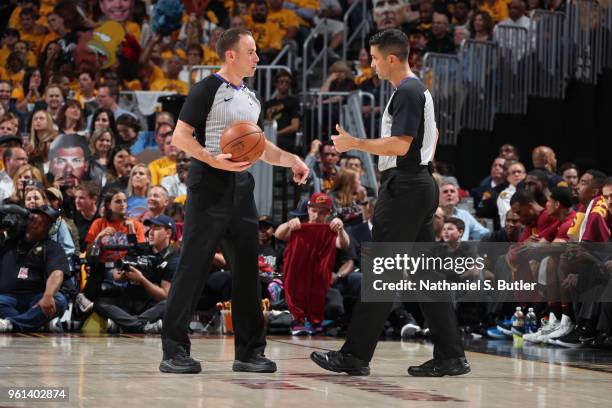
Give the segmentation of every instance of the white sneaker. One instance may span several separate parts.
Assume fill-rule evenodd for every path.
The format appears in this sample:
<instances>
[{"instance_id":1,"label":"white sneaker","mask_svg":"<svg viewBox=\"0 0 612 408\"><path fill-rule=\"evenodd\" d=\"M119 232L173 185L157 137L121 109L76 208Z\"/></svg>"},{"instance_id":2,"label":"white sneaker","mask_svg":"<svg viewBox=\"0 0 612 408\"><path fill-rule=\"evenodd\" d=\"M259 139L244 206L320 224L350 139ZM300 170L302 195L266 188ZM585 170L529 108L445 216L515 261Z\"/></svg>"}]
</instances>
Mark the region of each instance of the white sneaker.
<instances>
[{"instance_id":1,"label":"white sneaker","mask_svg":"<svg viewBox=\"0 0 612 408\"><path fill-rule=\"evenodd\" d=\"M145 334L157 334L161 333L162 327L162 321L161 319L151 323L147 323L144 327L144 330L143 330Z\"/></svg>"},{"instance_id":2,"label":"white sneaker","mask_svg":"<svg viewBox=\"0 0 612 408\"><path fill-rule=\"evenodd\" d=\"M79 293L76 297L75 301L79 309L82 313L89 313L92 309L94 305L94 303L89 300L83 293Z\"/></svg>"},{"instance_id":3,"label":"white sneaker","mask_svg":"<svg viewBox=\"0 0 612 408\"><path fill-rule=\"evenodd\" d=\"M7 333L12 331L13 330L13 326L11 321L7 319L0 319L0 333Z\"/></svg>"},{"instance_id":4,"label":"white sneaker","mask_svg":"<svg viewBox=\"0 0 612 408\"><path fill-rule=\"evenodd\" d=\"M571 332L575 326L571 320L568 315L562 315L560 323L557 329L547 335L542 337L542 341L551 344L555 345L558 338L560 338Z\"/></svg>"},{"instance_id":5,"label":"white sneaker","mask_svg":"<svg viewBox=\"0 0 612 408\"><path fill-rule=\"evenodd\" d=\"M408 323L401 328L400 335L402 339L412 338L413 337L421 330L421 327L416 324L410 323Z\"/></svg>"},{"instance_id":6,"label":"white sneaker","mask_svg":"<svg viewBox=\"0 0 612 408\"><path fill-rule=\"evenodd\" d=\"M523 340L528 342L537 343L541 342L539 339L543 334L552 332L551 327L554 326L556 327L559 323L554 313L550 313L548 320L541 319L541 326L537 332L533 333L523 334Z\"/></svg>"},{"instance_id":7,"label":"white sneaker","mask_svg":"<svg viewBox=\"0 0 612 408\"><path fill-rule=\"evenodd\" d=\"M555 313L551 313L550 315L548 324L545 326L539 336L536 338L535 343L542 343L542 342L546 343L548 338L548 335L558 329L560 325L560 320L558 320L554 314Z\"/></svg>"}]
</instances>

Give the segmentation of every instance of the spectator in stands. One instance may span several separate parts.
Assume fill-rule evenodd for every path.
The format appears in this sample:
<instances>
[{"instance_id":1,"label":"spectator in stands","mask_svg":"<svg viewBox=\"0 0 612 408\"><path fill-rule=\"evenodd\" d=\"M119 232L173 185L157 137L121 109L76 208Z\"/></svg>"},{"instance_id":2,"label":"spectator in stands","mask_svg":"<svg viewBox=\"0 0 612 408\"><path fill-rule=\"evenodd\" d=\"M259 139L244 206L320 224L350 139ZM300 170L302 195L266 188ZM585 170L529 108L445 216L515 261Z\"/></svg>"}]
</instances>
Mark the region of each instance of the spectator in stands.
<instances>
[{"instance_id":1,"label":"spectator in stands","mask_svg":"<svg viewBox=\"0 0 612 408\"><path fill-rule=\"evenodd\" d=\"M4 136L17 135L19 134L19 120L18 116L12 113L6 113L0 120L0 136Z\"/></svg>"},{"instance_id":2,"label":"spectator in stands","mask_svg":"<svg viewBox=\"0 0 612 408\"><path fill-rule=\"evenodd\" d=\"M509 17L500 21L497 26L504 26L521 27L529 30L530 26L530 18L525 15L527 6L525 0L511 0L507 7L509 11Z\"/></svg>"},{"instance_id":3,"label":"spectator in stands","mask_svg":"<svg viewBox=\"0 0 612 408\"><path fill-rule=\"evenodd\" d=\"M151 173L145 164L138 164L132 168L130 172L127 190L127 213L130 218L139 218L147 211L147 196L153 184L151 182Z\"/></svg>"},{"instance_id":4,"label":"spectator in stands","mask_svg":"<svg viewBox=\"0 0 612 408\"><path fill-rule=\"evenodd\" d=\"M474 200L474 208L478 209L482 200L491 198L492 192L495 187L505 183L504 167L505 159L501 157L496 157L493 161L490 170L490 175L483 180L478 187L471 190L470 193Z\"/></svg>"},{"instance_id":5,"label":"spectator in stands","mask_svg":"<svg viewBox=\"0 0 612 408\"><path fill-rule=\"evenodd\" d=\"M16 104L16 108L21 111L26 112L30 111L34 104L41 101L43 92L42 83L42 74L40 70L36 68L26 68L22 88L17 88L18 92L16 96L17 101Z\"/></svg>"},{"instance_id":6,"label":"spectator in stands","mask_svg":"<svg viewBox=\"0 0 612 408\"><path fill-rule=\"evenodd\" d=\"M42 186L44 181L41 173L35 167L26 164L18 169L13 176L12 180L13 182L13 194L4 200L4 204L17 204L23 206L24 200L25 189L27 186L36 184Z\"/></svg>"},{"instance_id":7,"label":"spectator in stands","mask_svg":"<svg viewBox=\"0 0 612 408\"><path fill-rule=\"evenodd\" d=\"M151 173L151 180L153 185L159 185L164 177L176 174L177 148L172 143L172 129L163 134L162 143L160 146L163 156L151 162L148 167ZM163 124L160 128L164 128Z\"/></svg>"},{"instance_id":8,"label":"spectator in stands","mask_svg":"<svg viewBox=\"0 0 612 408\"><path fill-rule=\"evenodd\" d=\"M2 46L0 49L0 67L5 68L8 56L12 51L13 53L15 43L20 40L20 35L19 31L13 28L8 28L3 32L2 41Z\"/></svg>"},{"instance_id":9,"label":"spectator in stands","mask_svg":"<svg viewBox=\"0 0 612 408\"><path fill-rule=\"evenodd\" d=\"M329 39L329 44L327 44L327 51L332 59L342 59L335 51L342 43L343 39L343 35L345 28L343 21L342 23L343 11L342 6L338 0L321 0L319 3L319 8L314 18L314 26L317 27L321 21L325 20L327 24L319 26L319 30L326 30ZM319 32L323 36L323 31Z\"/></svg>"},{"instance_id":10,"label":"spectator in stands","mask_svg":"<svg viewBox=\"0 0 612 408\"><path fill-rule=\"evenodd\" d=\"M29 45L30 50L36 55L38 55L42 49L42 43L47 30L41 26L36 25L36 18L38 18L33 9L29 8L23 8L19 16L21 25L20 32L20 36L21 40L26 41Z\"/></svg>"},{"instance_id":11,"label":"spectator in stands","mask_svg":"<svg viewBox=\"0 0 612 408\"><path fill-rule=\"evenodd\" d=\"M449 31L449 20L447 15L442 13L434 13L432 22L431 35L428 42L427 50L428 52L443 53L454 53L455 49L454 43Z\"/></svg>"},{"instance_id":12,"label":"spectator in stands","mask_svg":"<svg viewBox=\"0 0 612 408\"><path fill-rule=\"evenodd\" d=\"M168 192L163 186L159 185L153 185L149 190L147 197L147 212L145 213L143 218L147 219L157 217L164 214L170 204Z\"/></svg>"},{"instance_id":13,"label":"spectator in stands","mask_svg":"<svg viewBox=\"0 0 612 408\"><path fill-rule=\"evenodd\" d=\"M75 202L76 210L74 216L74 222L77 228L79 236L79 247L85 250L86 246L85 239L91 225L99 216L97 204L100 194L99 186L93 182L89 181L85 181L75 188Z\"/></svg>"},{"instance_id":14,"label":"spectator in stands","mask_svg":"<svg viewBox=\"0 0 612 408\"><path fill-rule=\"evenodd\" d=\"M149 270L142 270L130 265L129 269L115 270L113 276L116 281L129 283L119 297L107 297L98 299L95 303L94 310L101 316L108 319L110 323L109 333L119 329L126 332L143 332L149 334L160 334L162 326L162 318L165 311L165 304L171 285L172 279L178 265L178 255L173 249L171 242L172 237L176 235L176 227L174 222L170 217L163 215L145 221L145 225L150 227L148 234L148 242L155 257L150 266ZM120 327L114 328L114 324Z\"/></svg>"},{"instance_id":15,"label":"spectator in stands","mask_svg":"<svg viewBox=\"0 0 612 408\"><path fill-rule=\"evenodd\" d=\"M81 106L79 102L75 100L69 99L63 105L58 112L57 123L60 133L71 134L78 134L84 137L87 132L85 130L85 122L81 108Z\"/></svg>"},{"instance_id":16,"label":"spectator in stands","mask_svg":"<svg viewBox=\"0 0 612 408\"><path fill-rule=\"evenodd\" d=\"M44 192L49 205L53 208L61 212L62 212L61 219L65 222L71 237L74 244L74 254L78 254L80 252L80 248L79 244L80 238L78 230L72 218L69 218L68 212L63 212L64 200L64 194L58 189L54 187L47 187ZM71 211L70 214L74 214ZM68 196L65 198L69 198Z\"/></svg>"},{"instance_id":17,"label":"spectator in stands","mask_svg":"<svg viewBox=\"0 0 612 408\"><path fill-rule=\"evenodd\" d=\"M317 162L312 150L306 158L306 164L311 168L310 179L310 187L313 192L327 192L333 187L337 174L340 169L338 163L340 159L339 154L331 141L327 141L327 142L320 144L318 152L320 158L320 162Z\"/></svg>"},{"instance_id":18,"label":"spectator in stands","mask_svg":"<svg viewBox=\"0 0 612 408\"><path fill-rule=\"evenodd\" d=\"M341 169L338 173L333 186L328 193L333 201L335 212L335 216L339 218L347 228L353 227L363 222L363 217L361 203L366 201L366 189L361 186L359 174L351 169Z\"/></svg>"},{"instance_id":19,"label":"spectator in stands","mask_svg":"<svg viewBox=\"0 0 612 408\"><path fill-rule=\"evenodd\" d=\"M54 185L59 188L76 187L88 172L90 152L89 147L85 138L75 134L62 134L51 143L49 154L49 172L53 177Z\"/></svg>"},{"instance_id":20,"label":"spectator in stands","mask_svg":"<svg viewBox=\"0 0 612 408\"><path fill-rule=\"evenodd\" d=\"M96 97L97 103L100 108L104 108L110 110L113 114L115 120L120 116L124 114L135 116L133 113L122 108L118 105L119 89L115 86L103 85L98 88L98 93ZM91 123L94 123L91 116L88 120L88 128L91 128Z\"/></svg>"},{"instance_id":21,"label":"spectator in stands","mask_svg":"<svg viewBox=\"0 0 612 408\"><path fill-rule=\"evenodd\" d=\"M530 191L534 196L537 202L542 206L544 206L548 198L550 191L548 185L548 178L546 173L542 170L531 170L526 176L523 182L524 188Z\"/></svg>"},{"instance_id":22,"label":"spectator in stands","mask_svg":"<svg viewBox=\"0 0 612 408\"><path fill-rule=\"evenodd\" d=\"M248 29L252 32L257 45L258 51L260 58L264 64L270 63L283 47L283 32L280 27L276 24L267 20L268 10L266 2L262 0L256 0L251 9L251 19L246 21Z\"/></svg>"},{"instance_id":23,"label":"spectator in stands","mask_svg":"<svg viewBox=\"0 0 612 408\"><path fill-rule=\"evenodd\" d=\"M467 28L463 26L459 26L454 29L453 34L453 42L455 46L455 53L458 53L460 51L463 41L469 39L470 35L469 28Z\"/></svg>"},{"instance_id":24,"label":"spectator in stands","mask_svg":"<svg viewBox=\"0 0 612 408\"><path fill-rule=\"evenodd\" d=\"M291 41L295 40L300 24L300 19L294 11L283 7L283 0L269 0L269 8L267 16L267 21L277 25L280 29L282 37L285 41Z\"/></svg>"},{"instance_id":25,"label":"spectator in stands","mask_svg":"<svg viewBox=\"0 0 612 408\"><path fill-rule=\"evenodd\" d=\"M49 229L58 217L58 212L48 206L33 209L27 224L24 238L19 240L12 239L0 249L0 332L10 332L14 330L25 332L35 331L54 318L63 315L67 305L67 299L58 291L65 279L70 276L69 264L66 256L59 244L48 239ZM33 250L40 246L43 250Z\"/></svg>"},{"instance_id":26,"label":"spectator in stands","mask_svg":"<svg viewBox=\"0 0 612 408\"><path fill-rule=\"evenodd\" d=\"M171 57L166 61L165 66L164 77L156 80L151 84L150 89L153 91L171 91L183 95L188 95L189 87L188 83L179 79L179 75L183 68L183 60L177 53L173 53Z\"/></svg>"},{"instance_id":27,"label":"spectator in stands","mask_svg":"<svg viewBox=\"0 0 612 408\"><path fill-rule=\"evenodd\" d=\"M110 153L115 144L112 132L109 128L101 128L94 131L89 140L89 147L91 155L91 159L89 167L89 171L90 179L94 180L99 185L103 186L106 182L106 175L108 171L108 167L110 162Z\"/></svg>"},{"instance_id":28,"label":"spectator in stands","mask_svg":"<svg viewBox=\"0 0 612 408\"><path fill-rule=\"evenodd\" d=\"M131 155L129 149L121 146L115 146L111 151L110 155L107 178L107 183L104 188L113 188L123 192L127 192L130 173L134 166L131 162Z\"/></svg>"},{"instance_id":29,"label":"spectator in stands","mask_svg":"<svg viewBox=\"0 0 612 408\"><path fill-rule=\"evenodd\" d=\"M265 118L270 121L274 120L277 121L277 145L284 150L294 153L296 153L297 139L296 133L300 128L300 116L299 101L296 97L289 95L293 79L290 73L283 70L275 76L276 93L275 98L265 102L264 106Z\"/></svg>"},{"instance_id":30,"label":"spectator in stands","mask_svg":"<svg viewBox=\"0 0 612 408\"><path fill-rule=\"evenodd\" d=\"M56 124L58 119L58 114L64 101L64 97L61 89L58 85L54 84L49 84L46 89L44 95L44 101L46 105L46 109L52 118Z\"/></svg>"},{"instance_id":31,"label":"spectator in stands","mask_svg":"<svg viewBox=\"0 0 612 408\"><path fill-rule=\"evenodd\" d=\"M18 136L13 134L11 135L5 135L0 132L0 159L5 149L13 147L22 147L22 139ZM0 170L4 170L4 166L2 160L0 160Z\"/></svg>"},{"instance_id":32,"label":"spectator in stands","mask_svg":"<svg viewBox=\"0 0 612 408\"><path fill-rule=\"evenodd\" d=\"M216 45L218 40L220 36L224 30L220 27L216 27L212 32L208 44L203 46L204 54L204 65L213 66L221 66L221 61L216 51Z\"/></svg>"},{"instance_id":33,"label":"spectator in stands","mask_svg":"<svg viewBox=\"0 0 612 408\"><path fill-rule=\"evenodd\" d=\"M122 284L116 284L113 278L116 262L124 256L125 252L105 250L102 248L107 245L126 245L130 242L145 242L144 226L138 221L127 217L127 198L125 193L110 188L102 197L102 208L103 217L97 219L92 223L85 240L88 247L86 252L91 253L93 247L101 249L96 264L92 268L88 281L83 291L83 295L87 301L96 301L101 291L112 291ZM79 302L87 307L88 302ZM105 288L101 287L106 283Z\"/></svg>"},{"instance_id":34,"label":"spectator in stands","mask_svg":"<svg viewBox=\"0 0 612 408\"><path fill-rule=\"evenodd\" d=\"M293 335L321 333L324 314L326 293L330 286L340 280L353 290L356 285L356 280L361 281L360 275L350 278L354 268L354 261L349 259L342 263L339 269L333 269L333 258L329 252L335 249L346 251L350 249L350 238L341 220L337 218L327 221L333 210L332 198L323 193L314 193L308 203L308 227L304 228L298 218L294 218L279 226L275 234L275 238L288 242L284 257L285 287L288 304L294 319L291 329ZM312 260L313 250L315 243L318 250L323 250L324 243L330 245L325 254L319 254L320 259ZM305 254L309 259L314 270L305 269ZM297 240L290 240L293 234L300 235L299 248L295 247ZM310 323L310 327L306 326L306 319ZM305 285L306 280L311 284Z\"/></svg>"},{"instance_id":35,"label":"spectator in stands","mask_svg":"<svg viewBox=\"0 0 612 408\"><path fill-rule=\"evenodd\" d=\"M115 118L111 110L106 108L97 108L94 112L90 118L91 118L88 125L89 133L90 135L94 133L95 130L108 128L112 130L113 135L118 135Z\"/></svg>"},{"instance_id":36,"label":"spectator in stands","mask_svg":"<svg viewBox=\"0 0 612 408\"><path fill-rule=\"evenodd\" d=\"M471 5L469 0L456 0L455 4L453 9L451 23L456 31L457 29L462 28L469 31L471 9Z\"/></svg>"},{"instance_id":37,"label":"spectator in stands","mask_svg":"<svg viewBox=\"0 0 612 408\"><path fill-rule=\"evenodd\" d=\"M15 191L13 180L14 175L20 167L25 166L28 162L28 157L26 152L20 147L11 147L4 150L2 154L2 158L4 169L0 173L0 203L11 196L12 196Z\"/></svg>"},{"instance_id":38,"label":"spectator in stands","mask_svg":"<svg viewBox=\"0 0 612 408\"><path fill-rule=\"evenodd\" d=\"M203 63L204 54L203 47L199 43L189 45L187 49L187 63L183 67L179 75L178 79L188 84L195 83L197 78L196 73L191 74L191 69L195 66L202 65Z\"/></svg>"},{"instance_id":39,"label":"spectator in stands","mask_svg":"<svg viewBox=\"0 0 612 408\"><path fill-rule=\"evenodd\" d=\"M574 191L574 194L577 195L578 179L579 179L577 166L573 163L567 162L560 166L559 172L564 182L566 183L567 187Z\"/></svg>"},{"instance_id":40,"label":"spectator in stands","mask_svg":"<svg viewBox=\"0 0 612 408\"><path fill-rule=\"evenodd\" d=\"M118 145L122 145L131 149L133 154L137 154L143 149L137 149L136 146L138 143L141 126L138 120L131 115L123 114L116 119L117 136L115 141Z\"/></svg>"},{"instance_id":41,"label":"spectator in stands","mask_svg":"<svg viewBox=\"0 0 612 408\"><path fill-rule=\"evenodd\" d=\"M420 2L419 7L419 15L418 19L406 25L406 32L414 32L415 29L421 32L427 37L431 36L432 23L433 19L434 7L433 2L429 0L425 0Z\"/></svg>"},{"instance_id":42,"label":"spectator in stands","mask_svg":"<svg viewBox=\"0 0 612 408\"><path fill-rule=\"evenodd\" d=\"M66 255L70 257L74 254L76 249L75 244L66 222L65 222L60 215L54 222L49 230L49 238L54 241L60 244ZM34 185L28 185L24 191L24 201L23 205L25 208L32 209L50 205L49 201L45 192L40 186Z\"/></svg>"},{"instance_id":43,"label":"spectator in stands","mask_svg":"<svg viewBox=\"0 0 612 408\"><path fill-rule=\"evenodd\" d=\"M482 242L517 242L521 231L521 226L520 222L519 215L511 210L506 212L505 221L503 228L499 230L493 232L482 238Z\"/></svg>"},{"instance_id":44,"label":"spectator in stands","mask_svg":"<svg viewBox=\"0 0 612 408\"><path fill-rule=\"evenodd\" d=\"M494 25L494 23L489 14L485 11L478 11L473 17L470 24L470 28L471 38L477 41L481 42L492 41L492 32ZM496 0L494 1L502 2L502 0ZM505 8L505 3L503 3Z\"/></svg>"},{"instance_id":45,"label":"spectator in stands","mask_svg":"<svg viewBox=\"0 0 612 408\"><path fill-rule=\"evenodd\" d=\"M88 71L83 71L78 74L78 89L76 93L75 98L81 105L85 111L85 115L88 116L98 108L97 98L96 100L97 93L95 89L95 84L94 75Z\"/></svg>"},{"instance_id":46,"label":"spectator in stands","mask_svg":"<svg viewBox=\"0 0 612 408\"><path fill-rule=\"evenodd\" d=\"M508 2L501 0L478 0L478 4L479 12L485 12L490 16L492 21L492 25L498 23L503 20L507 18L509 14L508 7Z\"/></svg>"},{"instance_id":47,"label":"spectator in stands","mask_svg":"<svg viewBox=\"0 0 612 408\"><path fill-rule=\"evenodd\" d=\"M461 219L454 217L447 217L444 219L444 223L441 236L443 241L449 245L452 249L456 249L458 246L465 231L465 223Z\"/></svg>"},{"instance_id":48,"label":"spectator in stands","mask_svg":"<svg viewBox=\"0 0 612 408\"><path fill-rule=\"evenodd\" d=\"M12 87L11 83L5 80L0 80L0 105L2 105L5 114L11 112L16 113L17 110L13 102L11 101Z\"/></svg>"},{"instance_id":49,"label":"spectator in stands","mask_svg":"<svg viewBox=\"0 0 612 408\"><path fill-rule=\"evenodd\" d=\"M473 240L480 240L485 235L490 232L478 222L468 211L456 207L459 201L458 187L453 181L446 181L440 184L440 206L444 211L445 217L455 217L461 219L465 225L465 230L462 236L462 241Z\"/></svg>"},{"instance_id":50,"label":"spectator in stands","mask_svg":"<svg viewBox=\"0 0 612 408\"><path fill-rule=\"evenodd\" d=\"M514 146L510 144L505 144L500 147L500 149L498 155L500 157L502 157L507 160L519 161L520 157L520 153L517 147Z\"/></svg>"},{"instance_id":51,"label":"spectator in stands","mask_svg":"<svg viewBox=\"0 0 612 408\"><path fill-rule=\"evenodd\" d=\"M190 161L190 157L185 151L178 151L176 165L176 174L167 176L162 179L161 184L167 191L169 196L174 199L182 196L186 196L187 192L186 181L187 181L188 169Z\"/></svg>"},{"instance_id":52,"label":"spectator in stands","mask_svg":"<svg viewBox=\"0 0 612 408\"><path fill-rule=\"evenodd\" d=\"M29 142L24 147L29 156L29 162L40 170L44 174L49 171L48 154L51 143L56 139L59 134L55 128L52 117L46 110L42 109L34 112L31 122L31 126Z\"/></svg>"},{"instance_id":53,"label":"spectator in stands","mask_svg":"<svg viewBox=\"0 0 612 408\"><path fill-rule=\"evenodd\" d=\"M358 63L355 67L356 72L355 81L356 85L360 85L369 79L373 77L373 71L371 67L371 58L369 53L367 49L361 48L359 52Z\"/></svg>"},{"instance_id":54,"label":"spectator in stands","mask_svg":"<svg viewBox=\"0 0 612 408\"><path fill-rule=\"evenodd\" d=\"M547 146L537 146L532 153L533 170L541 170L545 172L548 179L548 187L551 188L559 185L564 180L556 173L557 167L557 162L555 153L553 149Z\"/></svg>"},{"instance_id":55,"label":"spectator in stands","mask_svg":"<svg viewBox=\"0 0 612 408\"><path fill-rule=\"evenodd\" d=\"M533 16L536 10L541 9L539 10L544 10L545 8L545 4L544 0L527 0L527 13L529 18L533 18Z\"/></svg>"},{"instance_id":56,"label":"spectator in stands","mask_svg":"<svg viewBox=\"0 0 612 408\"><path fill-rule=\"evenodd\" d=\"M17 42L15 45L16 50L10 53L7 59L6 68L6 73L9 80L12 86L12 93L11 97L14 97L16 89L21 87L25 73L25 68L27 68L26 57L19 51L17 51L17 46L21 44L24 48L28 45L24 42ZM23 92L23 90L19 89L19 91Z\"/></svg>"},{"instance_id":57,"label":"spectator in stands","mask_svg":"<svg viewBox=\"0 0 612 408\"><path fill-rule=\"evenodd\" d=\"M512 196L516 191L518 185L525 179L526 173L524 165L518 161L507 160L504 166L504 172L506 179L507 186L499 195L497 199L497 206L500 224L503 228L505 224L506 215L510 209L510 201Z\"/></svg>"}]
</instances>

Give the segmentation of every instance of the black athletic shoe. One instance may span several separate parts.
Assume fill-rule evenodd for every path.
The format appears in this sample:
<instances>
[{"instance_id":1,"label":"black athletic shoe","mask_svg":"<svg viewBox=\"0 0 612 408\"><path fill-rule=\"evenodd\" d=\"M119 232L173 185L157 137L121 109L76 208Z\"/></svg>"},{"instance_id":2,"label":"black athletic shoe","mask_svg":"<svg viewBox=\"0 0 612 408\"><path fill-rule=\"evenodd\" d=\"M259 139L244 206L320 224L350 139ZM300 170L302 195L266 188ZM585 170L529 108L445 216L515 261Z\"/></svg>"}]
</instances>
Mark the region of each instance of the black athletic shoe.
<instances>
[{"instance_id":1,"label":"black athletic shoe","mask_svg":"<svg viewBox=\"0 0 612 408\"><path fill-rule=\"evenodd\" d=\"M276 363L262 355L255 355L250 358L246 361L235 360L231 369L235 372L244 372L267 373L273 373L277 371Z\"/></svg>"},{"instance_id":2,"label":"black athletic shoe","mask_svg":"<svg viewBox=\"0 0 612 408\"><path fill-rule=\"evenodd\" d=\"M577 326L568 334L557 339L555 344L563 347L570 348L577 348L582 346L584 342L592 341L596 336L596 332L588 327L583 325L584 326Z\"/></svg>"},{"instance_id":3,"label":"black athletic shoe","mask_svg":"<svg viewBox=\"0 0 612 408\"><path fill-rule=\"evenodd\" d=\"M333 372L344 373L353 376L368 376L370 373L370 369L368 363L361 360L350 354L333 351L325 353L321 352L315 352L311 353L310 357L312 361L322 368Z\"/></svg>"},{"instance_id":4,"label":"black athletic shoe","mask_svg":"<svg viewBox=\"0 0 612 408\"><path fill-rule=\"evenodd\" d=\"M159 369L162 373L185 374L196 374L202 372L201 364L190 356L186 354L177 354L175 357L163 360L160 364Z\"/></svg>"},{"instance_id":5,"label":"black athletic shoe","mask_svg":"<svg viewBox=\"0 0 612 408\"><path fill-rule=\"evenodd\" d=\"M410 366L408 369L408 375L419 377L431 377L454 376L466 374L471 371L470 365L464 357L460 358L456 358L444 360L439 360L433 359L426 362L419 366Z\"/></svg>"},{"instance_id":6,"label":"black athletic shoe","mask_svg":"<svg viewBox=\"0 0 612 408\"><path fill-rule=\"evenodd\" d=\"M612 349L612 336L607 335L606 333L603 333L598 336L591 342L591 346L596 348L605 349Z\"/></svg>"}]
</instances>

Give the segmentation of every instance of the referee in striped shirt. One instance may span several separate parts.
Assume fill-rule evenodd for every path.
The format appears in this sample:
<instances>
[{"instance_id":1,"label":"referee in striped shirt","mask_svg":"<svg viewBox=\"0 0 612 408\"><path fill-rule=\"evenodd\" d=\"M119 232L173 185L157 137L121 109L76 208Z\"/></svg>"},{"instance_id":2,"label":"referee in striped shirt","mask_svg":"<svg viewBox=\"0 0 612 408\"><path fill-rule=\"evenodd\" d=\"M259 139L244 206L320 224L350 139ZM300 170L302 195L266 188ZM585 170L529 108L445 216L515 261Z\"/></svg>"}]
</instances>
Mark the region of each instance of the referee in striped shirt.
<instances>
[{"instance_id":1,"label":"referee in striped shirt","mask_svg":"<svg viewBox=\"0 0 612 408\"><path fill-rule=\"evenodd\" d=\"M433 217L438 206L439 189L432 175L432 162L438 137L435 120L433 101L429 92L411 70L408 63L408 39L404 33L396 29L381 31L370 39L373 70L381 79L390 81L395 89L383 113L380 139L355 139L338 125L339 136L331 136L337 150L343 152L354 149L378 155L381 174L381 185L373 219L372 237L374 242L434 242ZM311 359L322 368L336 372L344 372L350 375L370 375L369 364L386 319L392 308L392 303L375 303L358 303L352 317L345 343L339 352L312 352ZM454 310L450 302L419 303L430 329L434 346L434 358L419 366L408 367L409 375L434 377L465 374L471 370L466 360Z\"/></svg>"},{"instance_id":2,"label":"referee in striped shirt","mask_svg":"<svg viewBox=\"0 0 612 408\"><path fill-rule=\"evenodd\" d=\"M262 106L255 94L243 84L243 77L253 77L259 59L256 52L256 44L251 33L242 29L229 29L222 34L217 43L217 52L223 63L220 71L202 80L192 88L182 108L173 136L173 144L192 156L187 182L188 191L181 256L168 298L162 329L163 358L159 368L164 373L200 373L201 364L191 357L188 329L190 319L205 285L216 249L220 245L232 271L232 314L235 337L235 352L234 371L255 372L276 372L276 364L263 356L266 345L258 276L258 218L253 194L254 178L246 171L250 166L250 162L232 162L230 154L221 154L220 139L224 129L238 120L254 121L263 129ZM308 176L308 168L297 156L284 151L268 141L261 159L270 164L292 168L295 183L304 184Z\"/></svg>"}]
</instances>

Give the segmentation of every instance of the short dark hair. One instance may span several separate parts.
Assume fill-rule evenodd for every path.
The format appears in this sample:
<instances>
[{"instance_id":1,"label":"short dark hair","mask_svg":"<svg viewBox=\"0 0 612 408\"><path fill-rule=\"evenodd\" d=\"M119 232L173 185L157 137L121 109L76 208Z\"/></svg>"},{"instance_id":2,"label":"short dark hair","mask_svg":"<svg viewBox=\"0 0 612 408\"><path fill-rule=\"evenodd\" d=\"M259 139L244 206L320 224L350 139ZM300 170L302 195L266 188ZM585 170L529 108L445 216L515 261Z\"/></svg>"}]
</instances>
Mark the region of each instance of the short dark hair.
<instances>
[{"instance_id":1,"label":"short dark hair","mask_svg":"<svg viewBox=\"0 0 612 408\"><path fill-rule=\"evenodd\" d=\"M528 190L517 190L513 195L511 198L510 203L511 206L515 204L515 203L519 203L521 206L526 205L528 205L532 203L536 203L536 200L532 192Z\"/></svg>"},{"instance_id":2,"label":"short dark hair","mask_svg":"<svg viewBox=\"0 0 612 408\"><path fill-rule=\"evenodd\" d=\"M28 16L34 19L36 18L36 14L33 9L27 8L23 8L20 12L19 17L21 18L25 16Z\"/></svg>"},{"instance_id":3,"label":"short dark hair","mask_svg":"<svg viewBox=\"0 0 612 408\"><path fill-rule=\"evenodd\" d=\"M96 182L92 181L83 181L74 189L77 191L83 191L91 198L96 198L100 196L100 188L98 184Z\"/></svg>"},{"instance_id":4,"label":"short dark hair","mask_svg":"<svg viewBox=\"0 0 612 408\"><path fill-rule=\"evenodd\" d=\"M240 28L232 28L223 32L219 38L216 45L216 51L221 61L225 63L225 52L232 49L239 43L241 35L247 35L253 37L252 33L248 30Z\"/></svg>"},{"instance_id":5,"label":"short dark hair","mask_svg":"<svg viewBox=\"0 0 612 408\"><path fill-rule=\"evenodd\" d=\"M112 216L112 212L108 210L114 196L120 193L126 194L127 197L127 194L122 190L120 190L115 188L111 188L105 192L102 197L102 206L104 209L104 218L107 220L111 220Z\"/></svg>"},{"instance_id":6,"label":"short dark hair","mask_svg":"<svg viewBox=\"0 0 612 408\"><path fill-rule=\"evenodd\" d=\"M563 207L567 208L571 208L573 204L573 198L572 193L570 189L566 187L554 187L551 191L550 197L555 201L559 202Z\"/></svg>"},{"instance_id":7,"label":"short dark hair","mask_svg":"<svg viewBox=\"0 0 612 408\"><path fill-rule=\"evenodd\" d=\"M591 182L592 186L598 189L600 189L603 187L605 179L607 178L606 174L601 171L594 169L590 169L585 172L585 174L590 174L593 178Z\"/></svg>"},{"instance_id":8,"label":"short dark hair","mask_svg":"<svg viewBox=\"0 0 612 408\"><path fill-rule=\"evenodd\" d=\"M612 185L612 177L607 177L604 181L602 185L602 187Z\"/></svg>"},{"instance_id":9,"label":"short dark hair","mask_svg":"<svg viewBox=\"0 0 612 408\"><path fill-rule=\"evenodd\" d=\"M78 134L61 134L58 138L54 140L51 144L48 156L50 161L57 157L57 152L62 148L81 148L83 151L85 161L89 161L90 152L87 141L84 137Z\"/></svg>"},{"instance_id":10,"label":"short dark hair","mask_svg":"<svg viewBox=\"0 0 612 408\"><path fill-rule=\"evenodd\" d=\"M444 223L449 223L455 225L457 229L461 231L465 231L465 222L462 220L456 217L447 217L444 219Z\"/></svg>"},{"instance_id":11,"label":"short dark hair","mask_svg":"<svg viewBox=\"0 0 612 408\"><path fill-rule=\"evenodd\" d=\"M528 176L532 176L536 178L542 182L546 186L548 186L548 177L547 173L543 170L537 169L535 169L527 173Z\"/></svg>"},{"instance_id":12,"label":"short dark hair","mask_svg":"<svg viewBox=\"0 0 612 408\"><path fill-rule=\"evenodd\" d=\"M118 87L113 85L107 84L103 84L97 89L99 90L103 88L108 88L109 90L109 95L117 100L119 96L119 91Z\"/></svg>"},{"instance_id":13,"label":"short dark hair","mask_svg":"<svg viewBox=\"0 0 612 408\"><path fill-rule=\"evenodd\" d=\"M133 129L136 133L140 132L141 128L140 122L133 116L129 114L121 114L116 120L116 125L122 125Z\"/></svg>"},{"instance_id":14,"label":"short dark hair","mask_svg":"<svg viewBox=\"0 0 612 408\"><path fill-rule=\"evenodd\" d=\"M396 56L399 60L404 62L407 61L409 54L409 45L407 36L401 31L397 29L387 29L376 34L371 37L369 43L370 46L376 46L383 54L387 55L391 54Z\"/></svg>"},{"instance_id":15,"label":"short dark hair","mask_svg":"<svg viewBox=\"0 0 612 408\"><path fill-rule=\"evenodd\" d=\"M325 147L331 146L335 148L333 141L329 140L328 140L324 142L319 146L319 154L322 155Z\"/></svg>"}]
</instances>

